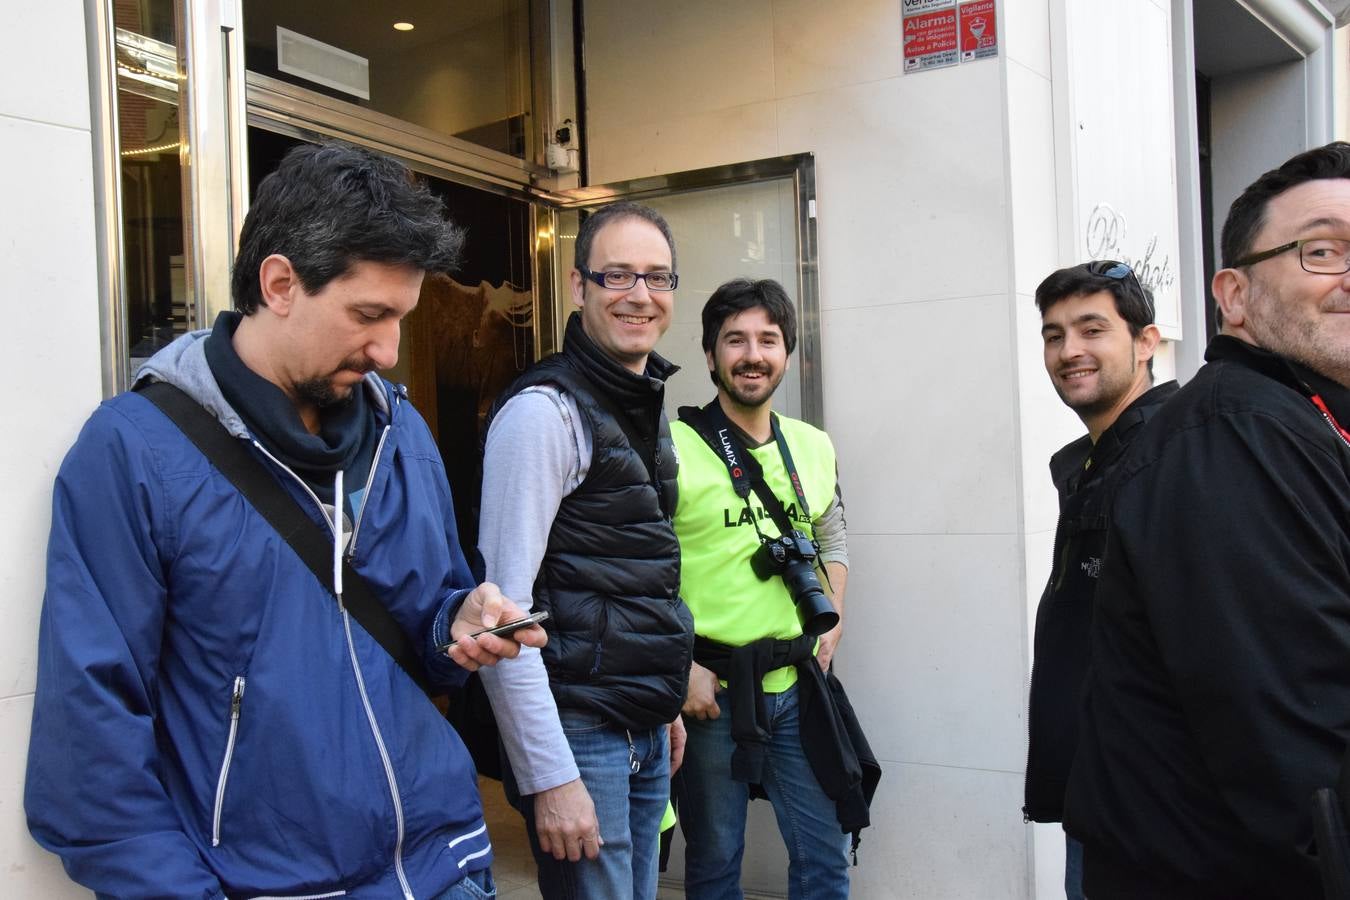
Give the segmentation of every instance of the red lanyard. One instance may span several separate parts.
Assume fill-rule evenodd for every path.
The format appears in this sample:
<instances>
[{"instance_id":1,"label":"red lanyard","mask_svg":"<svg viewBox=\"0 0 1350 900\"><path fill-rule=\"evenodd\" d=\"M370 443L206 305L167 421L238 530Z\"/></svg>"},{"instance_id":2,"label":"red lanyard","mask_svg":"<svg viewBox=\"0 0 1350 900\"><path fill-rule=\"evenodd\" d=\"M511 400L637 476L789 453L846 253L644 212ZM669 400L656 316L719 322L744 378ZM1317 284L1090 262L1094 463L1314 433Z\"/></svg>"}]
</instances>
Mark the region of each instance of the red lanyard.
<instances>
[{"instance_id":1,"label":"red lanyard","mask_svg":"<svg viewBox=\"0 0 1350 900\"><path fill-rule=\"evenodd\" d=\"M1319 410L1325 419L1335 430L1346 444L1350 447L1350 434L1335 418L1320 395L1313 394L1310 398L1313 403Z\"/></svg>"}]
</instances>

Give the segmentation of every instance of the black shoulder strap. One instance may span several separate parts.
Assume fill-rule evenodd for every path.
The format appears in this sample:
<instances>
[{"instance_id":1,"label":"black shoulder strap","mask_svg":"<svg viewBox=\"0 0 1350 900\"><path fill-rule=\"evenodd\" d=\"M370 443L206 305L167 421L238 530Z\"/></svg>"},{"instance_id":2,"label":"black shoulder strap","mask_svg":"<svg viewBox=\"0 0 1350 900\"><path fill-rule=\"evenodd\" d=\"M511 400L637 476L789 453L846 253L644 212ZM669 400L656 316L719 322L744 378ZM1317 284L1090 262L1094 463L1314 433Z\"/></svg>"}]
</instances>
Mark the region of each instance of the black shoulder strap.
<instances>
[{"instance_id":1,"label":"black shoulder strap","mask_svg":"<svg viewBox=\"0 0 1350 900\"><path fill-rule=\"evenodd\" d=\"M292 548L319 581L395 661L406 674L425 692L431 693L419 653L404 629L378 600L365 580L352 568L348 559L343 561L343 596L338 599L331 583L333 548L328 536L237 438L232 437L216 418L181 390L163 381L139 385L136 389L168 416Z\"/></svg>"},{"instance_id":2,"label":"black shoulder strap","mask_svg":"<svg viewBox=\"0 0 1350 900\"><path fill-rule=\"evenodd\" d=\"M795 530L782 505L764 479L762 467L735 434L715 399L707 408L690 406L680 407L678 411L679 419L695 431L727 467L736 493L744 500L752 489L782 534L786 535Z\"/></svg>"}]
</instances>

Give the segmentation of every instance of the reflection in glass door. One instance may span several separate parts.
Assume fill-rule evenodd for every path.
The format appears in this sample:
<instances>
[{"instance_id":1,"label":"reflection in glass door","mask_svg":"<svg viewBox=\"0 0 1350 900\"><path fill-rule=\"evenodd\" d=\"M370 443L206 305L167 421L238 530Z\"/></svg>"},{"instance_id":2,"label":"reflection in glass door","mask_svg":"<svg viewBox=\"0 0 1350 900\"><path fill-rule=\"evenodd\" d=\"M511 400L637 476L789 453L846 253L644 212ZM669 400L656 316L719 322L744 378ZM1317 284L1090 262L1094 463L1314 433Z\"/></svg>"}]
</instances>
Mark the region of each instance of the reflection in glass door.
<instances>
[{"instance_id":1,"label":"reflection in glass door","mask_svg":"<svg viewBox=\"0 0 1350 900\"><path fill-rule=\"evenodd\" d=\"M129 371L195 324L191 268L185 247L190 245L191 218L185 203L184 128L180 90L184 75L173 40L175 10L171 2L118 4L116 10L117 125L120 187L126 358L121 362Z\"/></svg>"}]
</instances>

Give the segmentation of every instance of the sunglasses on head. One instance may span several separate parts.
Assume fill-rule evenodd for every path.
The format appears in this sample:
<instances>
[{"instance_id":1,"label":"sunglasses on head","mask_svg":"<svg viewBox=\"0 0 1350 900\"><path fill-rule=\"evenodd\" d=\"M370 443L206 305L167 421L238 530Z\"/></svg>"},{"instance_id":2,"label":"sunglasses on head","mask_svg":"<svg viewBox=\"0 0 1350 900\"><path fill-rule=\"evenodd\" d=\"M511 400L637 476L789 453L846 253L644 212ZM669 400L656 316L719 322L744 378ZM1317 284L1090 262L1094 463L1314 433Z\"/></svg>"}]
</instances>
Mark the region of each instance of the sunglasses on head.
<instances>
[{"instance_id":1,"label":"sunglasses on head","mask_svg":"<svg viewBox=\"0 0 1350 900\"><path fill-rule=\"evenodd\" d=\"M1133 283L1148 312L1150 322L1155 318L1155 309L1149 293L1145 291L1133 269L1126 263L1114 260L1099 260L1087 264L1087 271L1091 274L1120 281L1125 281Z\"/></svg>"}]
</instances>

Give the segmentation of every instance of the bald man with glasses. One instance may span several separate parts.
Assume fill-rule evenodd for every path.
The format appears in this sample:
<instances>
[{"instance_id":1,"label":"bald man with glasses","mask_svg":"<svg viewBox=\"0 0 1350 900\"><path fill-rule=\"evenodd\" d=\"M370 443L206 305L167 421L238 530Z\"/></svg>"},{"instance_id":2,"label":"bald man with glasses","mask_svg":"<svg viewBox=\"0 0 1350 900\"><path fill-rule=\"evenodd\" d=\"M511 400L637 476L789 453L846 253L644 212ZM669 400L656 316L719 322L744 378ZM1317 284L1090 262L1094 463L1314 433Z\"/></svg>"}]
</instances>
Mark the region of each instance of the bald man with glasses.
<instances>
[{"instance_id":1,"label":"bald man with glasses","mask_svg":"<svg viewBox=\"0 0 1350 900\"><path fill-rule=\"evenodd\" d=\"M1223 332L1210 343L1202 370L1151 420L1112 481L1105 555L1096 595L1089 674L1063 819L1067 833L1084 844L1084 892L1095 900L1116 898L1321 897L1309 801L1317 788L1334 783L1350 736L1350 351L1350 144L1335 143L1300 154L1257 180L1233 203L1222 233L1223 267L1211 282Z\"/></svg>"}]
</instances>

